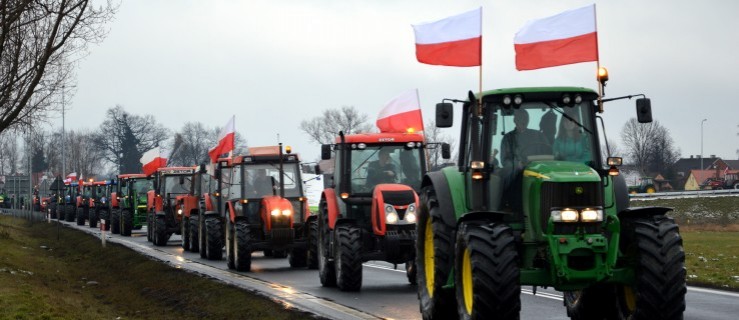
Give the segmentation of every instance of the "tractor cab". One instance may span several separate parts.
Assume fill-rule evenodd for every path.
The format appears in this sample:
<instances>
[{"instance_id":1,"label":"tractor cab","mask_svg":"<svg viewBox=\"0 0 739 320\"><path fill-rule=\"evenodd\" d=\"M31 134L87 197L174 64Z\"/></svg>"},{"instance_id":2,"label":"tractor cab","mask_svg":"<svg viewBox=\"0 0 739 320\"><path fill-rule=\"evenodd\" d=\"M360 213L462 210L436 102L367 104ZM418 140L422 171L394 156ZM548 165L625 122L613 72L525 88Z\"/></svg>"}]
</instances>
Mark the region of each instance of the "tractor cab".
<instances>
[{"instance_id":1,"label":"tractor cab","mask_svg":"<svg viewBox=\"0 0 739 320\"><path fill-rule=\"evenodd\" d=\"M147 205L147 194L154 186L152 177L147 176L143 174L122 174L118 176L118 182L115 196L111 196L111 203L114 207L111 211L111 233L119 233L124 236L130 236L134 229L141 229L146 221Z\"/></svg>"},{"instance_id":2,"label":"tractor cab","mask_svg":"<svg viewBox=\"0 0 739 320\"><path fill-rule=\"evenodd\" d=\"M173 233L180 234L180 224L182 220L183 209L181 205L183 199L191 193L193 175L196 171L198 167L165 167L163 168L158 168L153 175L153 189L147 192L147 209L148 213L147 224L147 238L156 245L160 246L164 246Z\"/></svg>"}]
</instances>

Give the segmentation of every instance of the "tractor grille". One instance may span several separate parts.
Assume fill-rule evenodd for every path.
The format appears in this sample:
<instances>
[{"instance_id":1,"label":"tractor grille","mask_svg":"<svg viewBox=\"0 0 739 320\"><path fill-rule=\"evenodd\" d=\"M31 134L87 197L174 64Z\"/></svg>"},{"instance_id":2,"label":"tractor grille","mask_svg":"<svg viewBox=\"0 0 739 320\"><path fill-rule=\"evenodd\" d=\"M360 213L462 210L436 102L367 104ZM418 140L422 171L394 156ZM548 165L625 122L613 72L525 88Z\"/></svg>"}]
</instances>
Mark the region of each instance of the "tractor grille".
<instances>
[{"instance_id":1,"label":"tractor grille","mask_svg":"<svg viewBox=\"0 0 739 320\"><path fill-rule=\"evenodd\" d=\"M401 206L408 205L415 202L415 195L414 191L410 190L403 191L382 191L382 195L385 203L390 204L396 206Z\"/></svg>"},{"instance_id":2,"label":"tractor grille","mask_svg":"<svg viewBox=\"0 0 739 320\"><path fill-rule=\"evenodd\" d=\"M577 207L597 207L603 205L603 197L601 184L598 182L566 182L562 183L548 182L543 182L541 189L541 225L544 229L548 222L550 214L552 208ZM555 226L555 234L570 234L575 233L578 227L584 228L586 233L598 233L600 223L557 223ZM581 188L582 192L578 194L577 190Z\"/></svg>"}]
</instances>

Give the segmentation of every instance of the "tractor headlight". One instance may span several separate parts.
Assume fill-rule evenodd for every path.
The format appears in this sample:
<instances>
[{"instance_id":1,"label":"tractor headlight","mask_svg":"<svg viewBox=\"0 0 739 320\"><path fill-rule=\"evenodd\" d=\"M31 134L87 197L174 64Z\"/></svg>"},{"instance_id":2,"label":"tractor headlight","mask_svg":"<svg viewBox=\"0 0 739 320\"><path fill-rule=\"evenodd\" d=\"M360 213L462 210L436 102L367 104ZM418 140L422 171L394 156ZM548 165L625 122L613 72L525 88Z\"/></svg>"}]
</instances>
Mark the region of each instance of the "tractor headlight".
<instances>
[{"instance_id":1,"label":"tractor headlight","mask_svg":"<svg viewBox=\"0 0 739 320\"><path fill-rule=\"evenodd\" d=\"M182 209L178 209L177 212L178 215L182 215L183 210Z\"/></svg>"},{"instance_id":2,"label":"tractor headlight","mask_svg":"<svg viewBox=\"0 0 739 320\"><path fill-rule=\"evenodd\" d=\"M398 222L398 215L397 213L393 211L393 212L386 214L386 222L390 224L393 224Z\"/></svg>"},{"instance_id":3,"label":"tractor headlight","mask_svg":"<svg viewBox=\"0 0 739 320\"><path fill-rule=\"evenodd\" d=\"M577 222L578 220L578 214L577 210L571 209L564 209L560 210L552 210L551 213L551 217L554 222Z\"/></svg>"},{"instance_id":4,"label":"tractor headlight","mask_svg":"<svg viewBox=\"0 0 739 320\"><path fill-rule=\"evenodd\" d=\"M286 210L282 210L281 212L283 216L290 216L292 214L292 210L288 209L284 209Z\"/></svg>"},{"instance_id":5,"label":"tractor headlight","mask_svg":"<svg viewBox=\"0 0 739 320\"><path fill-rule=\"evenodd\" d=\"M415 204L410 204L407 210L407 212L414 212L416 211L416 207Z\"/></svg>"},{"instance_id":6,"label":"tractor headlight","mask_svg":"<svg viewBox=\"0 0 739 320\"><path fill-rule=\"evenodd\" d=\"M395 210L392 205L388 204L386 204L385 207L385 212L388 213L395 212Z\"/></svg>"},{"instance_id":7,"label":"tractor headlight","mask_svg":"<svg viewBox=\"0 0 739 320\"><path fill-rule=\"evenodd\" d=\"M281 212L280 211L279 209L274 209L271 211L271 215L274 216L279 216Z\"/></svg>"},{"instance_id":8,"label":"tractor headlight","mask_svg":"<svg viewBox=\"0 0 739 320\"><path fill-rule=\"evenodd\" d=\"M583 209L580 215L582 223L583 222L598 222L603 221L603 211L598 209Z\"/></svg>"},{"instance_id":9,"label":"tractor headlight","mask_svg":"<svg viewBox=\"0 0 739 320\"><path fill-rule=\"evenodd\" d=\"M407 213L406 211L405 220L409 223L415 223L417 218L415 213L413 212L408 211Z\"/></svg>"}]
</instances>

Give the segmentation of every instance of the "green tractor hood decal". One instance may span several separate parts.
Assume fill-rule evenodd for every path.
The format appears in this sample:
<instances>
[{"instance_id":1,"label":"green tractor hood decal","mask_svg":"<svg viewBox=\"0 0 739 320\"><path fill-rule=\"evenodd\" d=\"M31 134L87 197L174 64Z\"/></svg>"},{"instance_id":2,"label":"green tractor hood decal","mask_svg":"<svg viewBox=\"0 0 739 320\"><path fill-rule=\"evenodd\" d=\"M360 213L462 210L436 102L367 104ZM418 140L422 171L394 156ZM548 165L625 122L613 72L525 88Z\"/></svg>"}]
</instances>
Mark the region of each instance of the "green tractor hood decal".
<instances>
[{"instance_id":1,"label":"green tractor hood decal","mask_svg":"<svg viewBox=\"0 0 739 320\"><path fill-rule=\"evenodd\" d=\"M597 182L601 180L597 172L592 168L582 163L563 161L536 161L529 165L523 172L525 178L530 178L539 179L543 181L556 182Z\"/></svg>"}]
</instances>

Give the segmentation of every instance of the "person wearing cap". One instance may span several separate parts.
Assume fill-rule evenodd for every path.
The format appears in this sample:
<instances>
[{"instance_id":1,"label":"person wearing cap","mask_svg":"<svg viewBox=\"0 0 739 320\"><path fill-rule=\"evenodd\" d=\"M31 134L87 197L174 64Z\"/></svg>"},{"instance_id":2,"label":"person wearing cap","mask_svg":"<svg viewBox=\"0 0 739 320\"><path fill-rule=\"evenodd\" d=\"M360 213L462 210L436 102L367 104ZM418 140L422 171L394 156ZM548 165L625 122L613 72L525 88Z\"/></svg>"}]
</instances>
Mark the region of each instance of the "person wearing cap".
<instances>
[{"instance_id":1,"label":"person wearing cap","mask_svg":"<svg viewBox=\"0 0 739 320\"><path fill-rule=\"evenodd\" d=\"M382 183L392 183L396 182L397 177L396 175L397 171L395 166L390 159L390 149L381 149L378 156L378 160L372 162L368 165L367 174L367 185L376 185Z\"/></svg>"}]
</instances>

